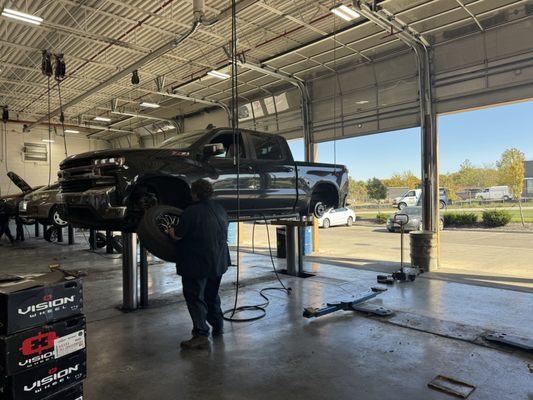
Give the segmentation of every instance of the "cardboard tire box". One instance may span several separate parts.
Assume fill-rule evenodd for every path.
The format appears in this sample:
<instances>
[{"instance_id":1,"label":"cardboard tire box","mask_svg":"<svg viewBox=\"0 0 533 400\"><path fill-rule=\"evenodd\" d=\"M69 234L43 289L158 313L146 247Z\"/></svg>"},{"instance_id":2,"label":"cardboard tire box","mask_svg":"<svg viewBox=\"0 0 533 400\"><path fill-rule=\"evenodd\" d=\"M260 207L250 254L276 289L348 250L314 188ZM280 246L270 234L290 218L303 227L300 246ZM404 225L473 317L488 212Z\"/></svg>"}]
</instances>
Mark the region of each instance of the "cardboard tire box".
<instances>
[{"instance_id":1,"label":"cardboard tire box","mask_svg":"<svg viewBox=\"0 0 533 400\"><path fill-rule=\"evenodd\" d=\"M78 278L60 270L30 277L0 276L0 400L83 400L83 391L82 382L86 375L86 322L83 313L83 292L82 281Z\"/></svg>"},{"instance_id":2,"label":"cardboard tire box","mask_svg":"<svg viewBox=\"0 0 533 400\"><path fill-rule=\"evenodd\" d=\"M56 359L84 349L86 341L85 316L77 316L69 319L56 322L51 324L33 328L7 336L0 336L0 375L8 376L17 374L37 366L47 365L52 361Z\"/></svg>"},{"instance_id":3,"label":"cardboard tire box","mask_svg":"<svg viewBox=\"0 0 533 400\"><path fill-rule=\"evenodd\" d=\"M0 335L10 335L34 327L39 326L81 314L83 309L82 281L78 278L66 276L60 270L28 278L16 278L0 279Z\"/></svg>"},{"instance_id":4,"label":"cardboard tire box","mask_svg":"<svg viewBox=\"0 0 533 400\"><path fill-rule=\"evenodd\" d=\"M38 400L50 397L54 399L58 398L52 396L63 390L75 385L81 383L86 376L86 355L84 350L54 360L44 365L36 367L12 376L4 377L0 377L0 398L3 400Z\"/></svg>"},{"instance_id":5,"label":"cardboard tire box","mask_svg":"<svg viewBox=\"0 0 533 400\"><path fill-rule=\"evenodd\" d=\"M42 400L83 400L83 384L81 383L74 386L68 388L48 397Z\"/></svg>"}]
</instances>

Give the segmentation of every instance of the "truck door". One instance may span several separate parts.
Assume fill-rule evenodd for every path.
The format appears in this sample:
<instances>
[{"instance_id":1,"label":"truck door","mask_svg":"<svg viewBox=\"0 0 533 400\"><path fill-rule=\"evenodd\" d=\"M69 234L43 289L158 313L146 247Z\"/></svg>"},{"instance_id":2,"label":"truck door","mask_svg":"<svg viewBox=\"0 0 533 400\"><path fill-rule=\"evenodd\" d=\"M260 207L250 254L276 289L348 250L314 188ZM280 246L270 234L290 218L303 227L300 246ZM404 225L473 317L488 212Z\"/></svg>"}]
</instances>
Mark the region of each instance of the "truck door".
<instances>
[{"instance_id":1,"label":"truck door","mask_svg":"<svg viewBox=\"0 0 533 400\"><path fill-rule=\"evenodd\" d=\"M234 134L230 131L223 131L216 134L208 143L221 143L224 147L224 153L212 157L208 160L208 164L213 167L215 173L211 180L213 187L215 200L222 204L227 211L231 216L235 216L239 208L245 214L254 207L254 201L256 194L257 175L255 173L249 151L243 139L243 135L239 133L238 138L234 139ZM237 177L237 167L235 164L235 156L237 156L237 148L240 153L239 155L240 173ZM238 197L239 197L240 208L238 207Z\"/></svg>"},{"instance_id":2,"label":"truck door","mask_svg":"<svg viewBox=\"0 0 533 400\"><path fill-rule=\"evenodd\" d=\"M264 210L268 213L285 212L291 211L294 208L297 197L296 167L289 149L284 139L275 135L252 132L248 132L249 141L253 155L256 172L259 180L259 186L257 192L257 198L255 202L255 208Z\"/></svg>"}]
</instances>

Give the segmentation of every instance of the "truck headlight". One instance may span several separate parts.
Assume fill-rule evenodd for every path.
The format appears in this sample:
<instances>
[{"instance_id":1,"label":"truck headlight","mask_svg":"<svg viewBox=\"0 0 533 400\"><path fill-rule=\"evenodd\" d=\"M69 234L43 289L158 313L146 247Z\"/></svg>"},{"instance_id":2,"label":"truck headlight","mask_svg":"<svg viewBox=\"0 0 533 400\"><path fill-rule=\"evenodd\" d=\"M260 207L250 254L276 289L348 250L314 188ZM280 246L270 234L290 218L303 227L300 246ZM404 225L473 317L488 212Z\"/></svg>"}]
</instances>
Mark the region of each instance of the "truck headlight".
<instances>
[{"instance_id":1,"label":"truck headlight","mask_svg":"<svg viewBox=\"0 0 533 400\"><path fill-rule=\"evenodd\" d=\"M112 157L108 158L98 159L93 160L93 165L100 167L109 166L121 166L125 163L125 158L123 157Z\"/></svg>"}]
</instances>

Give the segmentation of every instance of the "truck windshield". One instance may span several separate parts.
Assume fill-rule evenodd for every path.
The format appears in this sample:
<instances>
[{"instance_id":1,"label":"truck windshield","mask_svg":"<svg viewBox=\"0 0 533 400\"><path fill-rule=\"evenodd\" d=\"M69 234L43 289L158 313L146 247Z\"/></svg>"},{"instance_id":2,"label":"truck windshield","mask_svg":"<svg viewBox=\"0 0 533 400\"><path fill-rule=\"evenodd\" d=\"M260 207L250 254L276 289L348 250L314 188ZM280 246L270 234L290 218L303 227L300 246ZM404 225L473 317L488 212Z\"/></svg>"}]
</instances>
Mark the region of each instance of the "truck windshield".
<instances>
[{"instance_id":1,"label":"truck windshield","mask_svg":"<svg viewBox=\"0 0 533 400\"><path fill-rule=\"evenodd\" d=\"M205 135L205 131L203 130L201 131L197 131L188 133L180 134L176 136L166 140L159 146L160 148L169 149L184 150L188 149Z\"/></svg>"}]
</instances>

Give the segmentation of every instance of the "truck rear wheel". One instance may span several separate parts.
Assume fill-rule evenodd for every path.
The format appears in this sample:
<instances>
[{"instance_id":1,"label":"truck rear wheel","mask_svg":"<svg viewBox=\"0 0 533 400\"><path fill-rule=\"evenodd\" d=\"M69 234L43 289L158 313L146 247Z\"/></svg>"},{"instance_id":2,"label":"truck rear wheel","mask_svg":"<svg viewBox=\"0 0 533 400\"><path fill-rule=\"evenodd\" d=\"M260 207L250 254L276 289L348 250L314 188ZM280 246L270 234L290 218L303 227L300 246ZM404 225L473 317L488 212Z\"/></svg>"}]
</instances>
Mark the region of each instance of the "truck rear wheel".
<instances>
[{"instance_id":1,"label":"truck rear wheel","mask_svg":"<svg viewBox=\"0 0 533 400\"><path fill-rule=\"evenodd\" d=\"M326 205L322 202L318 201L320 202L316 202L313 207L313 214L316 218L320 218L323 217L327 210L327 209Z\"/></svg>"},{"instance_id":2,"label":"truck rear wheel","mask_svg":"<svg viewBox=\"0 0 533 400\"><path fill-rule=\"evenodd\" d=\"M147 250L154 255L159 258L169 262L177 262L176 253L176 243L165 231L176 226L182 213L181 209L175 207L164 205L158 205L150 208L146 211L138 226L137 231L140 240Z\"/></svg>"}]
</instances>

